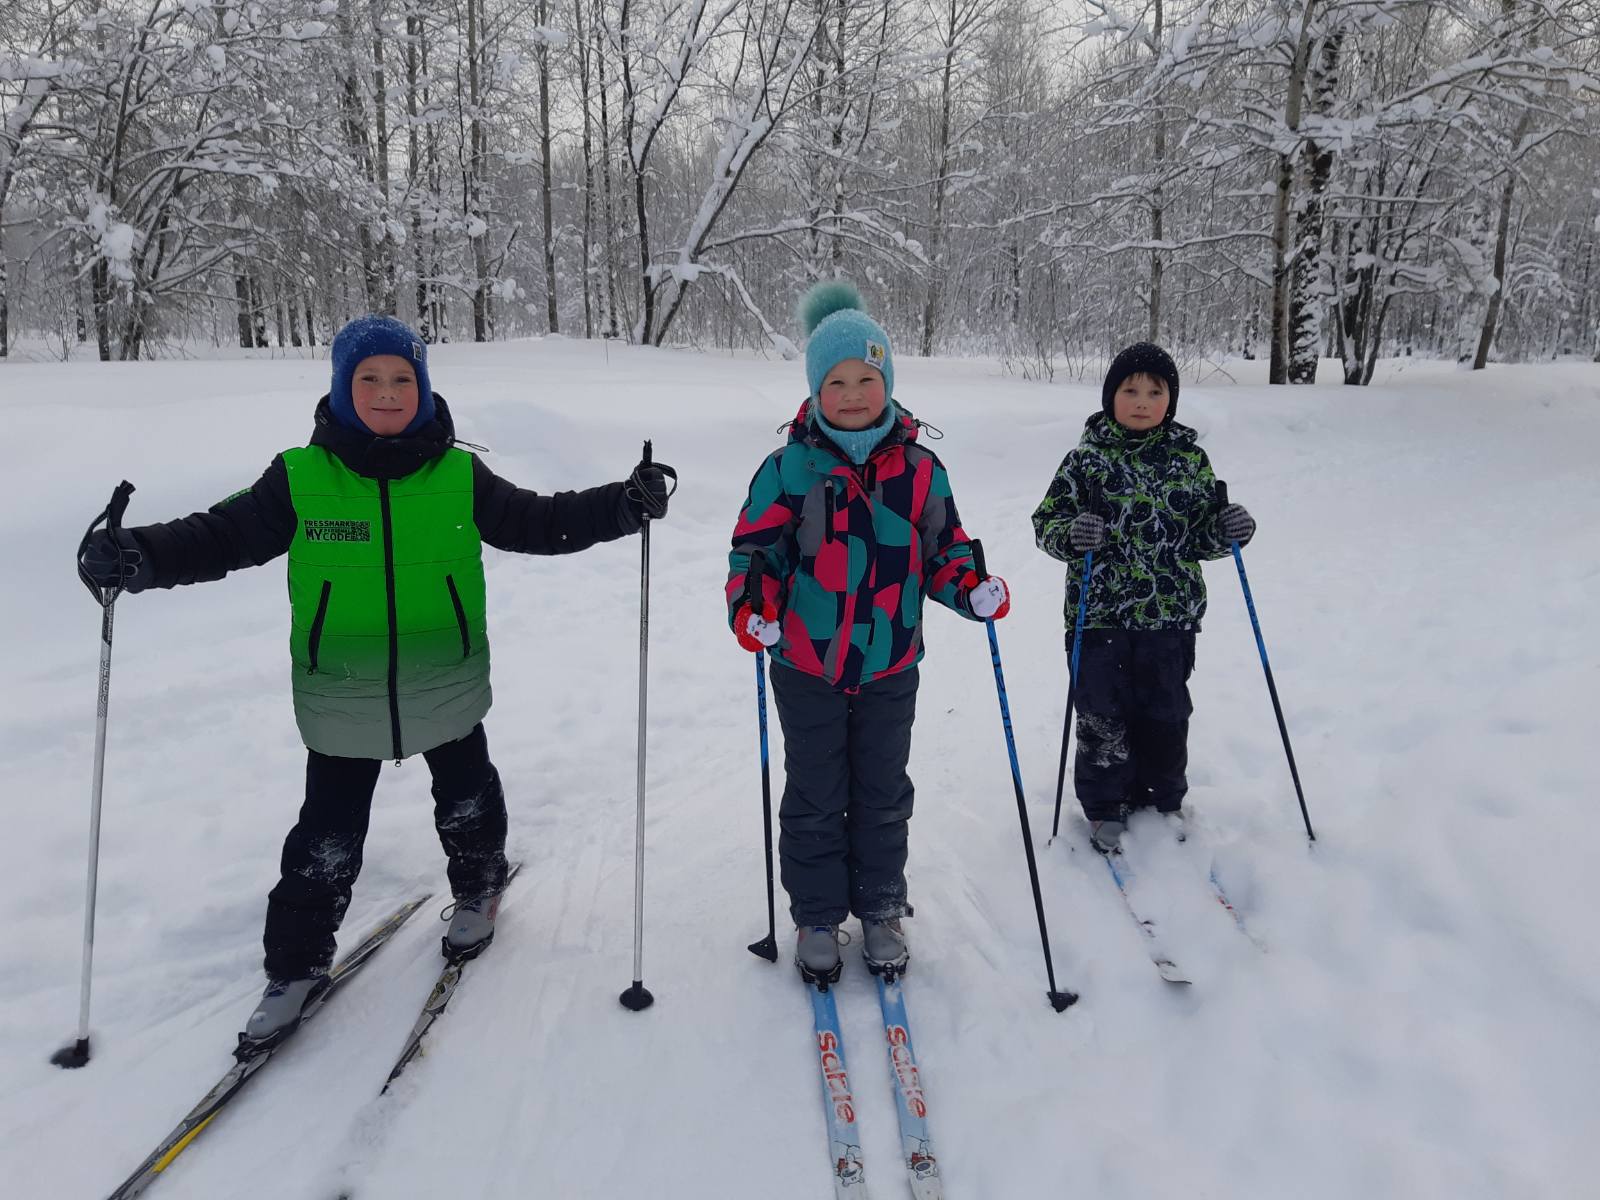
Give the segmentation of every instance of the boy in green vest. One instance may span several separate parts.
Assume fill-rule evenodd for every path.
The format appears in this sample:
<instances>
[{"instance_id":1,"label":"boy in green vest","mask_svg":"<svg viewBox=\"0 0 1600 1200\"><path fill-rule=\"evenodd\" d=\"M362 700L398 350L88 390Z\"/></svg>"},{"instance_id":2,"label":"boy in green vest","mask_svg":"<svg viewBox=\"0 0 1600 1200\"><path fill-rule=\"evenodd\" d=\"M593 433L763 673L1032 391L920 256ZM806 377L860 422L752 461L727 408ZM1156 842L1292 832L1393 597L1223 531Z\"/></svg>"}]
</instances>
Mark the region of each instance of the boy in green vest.
<instances>
[{"instance_id":1,"label":"boy in green vest","mask_svg":"<svg viewBox=\"0 0 1600 1200\"><path fill-rule=\"evenodd\" d=\"M294 710L308 753L305 802L283 848L281 882L270 892L264 938L268 987L244 1034L265 1048L292 1032L306 1003L325 988L338 930L360 868L371 803L382 762L422 753L432 773L436 823L455 900L442 948L447 958L473 958L489 944L506 872L506 803L481 722L491 703L482 544L530 554L566 554L633 533L666 513L670 468L641 462L627 481L547 496L516 488L458 445L449 408L430 386L425 345L408 327L391 317L367 316L346 324L332 342L332 388L317 406L310 444L278 455L254 486L179 521L94 534L80 563L98 583L131 592L208 581L288 553Z\"/></svg>"}]
</instances>

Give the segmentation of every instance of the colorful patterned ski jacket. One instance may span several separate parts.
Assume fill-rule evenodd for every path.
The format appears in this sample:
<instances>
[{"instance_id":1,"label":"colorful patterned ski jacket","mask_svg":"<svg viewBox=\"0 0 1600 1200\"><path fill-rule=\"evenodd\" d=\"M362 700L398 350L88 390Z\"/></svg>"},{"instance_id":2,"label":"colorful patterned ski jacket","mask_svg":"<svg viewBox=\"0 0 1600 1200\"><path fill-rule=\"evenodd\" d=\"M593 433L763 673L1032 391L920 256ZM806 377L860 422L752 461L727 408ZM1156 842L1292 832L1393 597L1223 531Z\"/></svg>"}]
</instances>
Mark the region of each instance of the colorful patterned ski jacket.
<instances>
[{"instance_id":1,"label":"colorful patterned ski jacket","mask_svg":"<svg viewBox=\"0 0 1600 1200\"><path fill-rule=\"evenodd\" d=\"M1070 546L1069 525L1080 512L1094 511L1108 523L1106 545L1094 554L1086 628L1198 630L1207 603L1200 561L1228 556L1231 548L1218 531L1214 473L1193 429L1173 422L1144 433L1129 430L1101 411L1088 419L1079 446L1067 454L1032 518L1038 546L1052 557L1068 563L1065 615L1069 631L1076 621L1083 556Z\"/></svg>"},{"instance_id":2,"label":"colorful patterned ski jacket","mask_svg":"<svg viewBox=\"0 0 1600 1200\"><path fill-rule=\"evenodd\" d=\"M781 614L783 638L772 651L774 660L827 681L838 691L852 691L878 678L914 666L923 655L922 608L926 596L975 621L963 599L968 576L972 574L970 541L961 527L945 469L933 452L917 442L919 424L902 406L899 420L860 468L853 465L810 419L809 400L791 424L787 444L769 455L755 475L733 534L726 591L730 623L746 599L746 578L753 552L764 557L763 595Z\"/></svg>"}]
</instances>

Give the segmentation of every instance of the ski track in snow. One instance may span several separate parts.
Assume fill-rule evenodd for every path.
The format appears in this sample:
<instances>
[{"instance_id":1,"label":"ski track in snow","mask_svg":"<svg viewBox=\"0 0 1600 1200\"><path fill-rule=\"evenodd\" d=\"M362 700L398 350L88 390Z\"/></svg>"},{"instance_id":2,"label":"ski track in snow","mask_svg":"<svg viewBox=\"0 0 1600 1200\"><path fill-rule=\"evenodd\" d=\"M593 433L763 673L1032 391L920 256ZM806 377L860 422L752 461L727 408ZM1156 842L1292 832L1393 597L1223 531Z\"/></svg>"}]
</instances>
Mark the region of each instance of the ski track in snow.
<instances>
[{"instance_id":1,"label":"ski track in snow","mask_svg":"<svg viewBox=\"0 0 1600 1200\"><path fill-rule=\"evenodd\" d=\"M905 403L938 427L964 523L1016 594L999 631L1060 983L1084 998L1061 1016L1050 1011L987 648L981 629L933 607L913 758L911 1016L948 1196L994 1200L1051 1194L1125 1198L1573 1198L1589 1191L1600 1060L1593 695L1600 675L1591 611L1600 576L1600 366L1391 369L1375 388L1269 389L1259 383L1185 383L1180 410L1261 530L1245 557L1319 840L1307 846L1231 560L1206 567L1211 603L1194 680L1189 845L1174 846L1143 822L1129 836L1137 896L1194 987L1160 982L1070 804L1059 839L1047 845L1065 687L1061 567L1034 550L1028 516L1098 398L1097 386L1026 384L980 362L905 358L897 367ZM744 951L765 925L753 668L727 632L720 599L728 534L748 481L804 387L798 363L550 340L434 349L432 377L498 473L542 492L621 478L647 435L684 484L654 536L645 981L658 1003L634 1015L615 1002L632 975L638 540L562 560L487 554L496 702L486 726L512 811L510 850L528 865L506 900L494 949L474 964L419 1059L387 1097L374 1098L434 976L446 889L421 759L384 769L346 945L405 897L432 889L430 902L154 1186L158 1200L461 1196L819 1198L829 1189L806 998L786 961L772 968ZM260 918L300 793L304 759L289 709L282 563L200 587L126 598L117 608L94 992L94 1062L75 1073L46 1064L75 1024L98 616L69 565L75 542L120 477L136 482L129 524L182 516L250 483L277 450L303 442L327 366L314 360L0 367L0 561L8 565L0 732L10 823L0 847L0 1172L6 1196L93 1198L111 1191L216 1078L258 990ZM870 1178L879 1197L906 1194L877 1004L852 945L839 1001ZM1266 953L1237 933L1205 884L1211 864ZM782 740L772 713L773 786L781 791Z\"/></svg>"}]
</instances>

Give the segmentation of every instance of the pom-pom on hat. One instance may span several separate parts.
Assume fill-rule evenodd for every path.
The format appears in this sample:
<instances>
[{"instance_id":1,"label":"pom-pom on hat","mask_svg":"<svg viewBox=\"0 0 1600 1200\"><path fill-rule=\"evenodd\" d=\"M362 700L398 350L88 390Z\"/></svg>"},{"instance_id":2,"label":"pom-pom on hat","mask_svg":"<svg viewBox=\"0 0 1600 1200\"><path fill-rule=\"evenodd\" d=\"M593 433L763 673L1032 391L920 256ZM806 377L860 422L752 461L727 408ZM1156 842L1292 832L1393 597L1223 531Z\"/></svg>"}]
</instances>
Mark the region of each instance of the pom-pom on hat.
<instances>
[{"instance_id":1,"label":"pom-pom on hat","mask_svg":"<svg viewBox=\"0 0 1600 1200\"><path fill-rule=\"evenodd\" d=\"M393 355L406 359L415 370L419 399L417 413L400 436L414 433L434 418L435 407L427 365L426 348L420 337L406 325L393 317L369 315L350 320L336 335L331 346L332 379L330 406L335 417L342 424L359 432L371 432L353 408L352 381L359 364L367 358L379 355Z\"/></svg>"},{"instance_id":2,"label":"pom-pom on hat","mask_svg":"<svg viewBox=\"0 0 1600 1200\"><path fill-rule=\"evenodd\" d=\"M1169 405L1163 424L1171 424L1175 414L1179 391L1179 378L1176 364L1166 351L1153 343L1140 342L1123 349L1111 363L1104 381L1102 396L1103 409L1107 416L1114 417L1114 397L1123 381L1134 374L1146 374L1163 380L1167 386Z\"/></svg>"},{"instance_id":3,"label":"pom-pom on hat","mask_svg":"<svg viewBox=\"0 0 1600 1200\"><path fill-rule=\"evenodd\" d=\"M817 400L824 377L839 363L851 359L860 359L882 372L886 398L892 399L894 379L892 357L888 335L864 310L864 303L857 287L845 280L831 280L817 284L806 293L799 306L799 314L809 338L806 348L807 381L812 399Z\"/></svg>"}]
</instances>

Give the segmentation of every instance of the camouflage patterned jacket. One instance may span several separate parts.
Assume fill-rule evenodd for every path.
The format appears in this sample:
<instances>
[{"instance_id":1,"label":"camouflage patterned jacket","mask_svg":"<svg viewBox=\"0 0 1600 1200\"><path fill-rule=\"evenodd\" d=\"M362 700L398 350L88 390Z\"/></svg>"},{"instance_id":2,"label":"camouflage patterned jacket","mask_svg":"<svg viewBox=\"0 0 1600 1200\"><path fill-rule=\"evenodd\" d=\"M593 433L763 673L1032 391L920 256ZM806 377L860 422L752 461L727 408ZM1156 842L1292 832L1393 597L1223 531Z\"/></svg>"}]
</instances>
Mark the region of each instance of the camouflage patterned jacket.
<instances>
[{"instance_id":1,"label":"camouflage patterned jacket","mask_svg":"<svg viewBox=\"0 0 1600 1200\"><path fill-rule=\"evenodd\" d=\"M1066 622L1069 630L1076 620L1083 556L1071 548L1067 529L1079 512L1094 511L1107 522L1106 545L1094 555L1086 628L1198 630L1207 605L1200 561L1228 556L1231 548L1216 529L1217 504L1213 471L1193 429L1173 422L1144 434L1127 429L1101 411L1088 418L1079 446L1067 454L1032 518L1038 546L1052 557L1074 565L1067 573Z\"/></svg>"},{"instance_id":2,"label":"camouflage patterned jacket","mask_svg":"<svg viewBox=\"0 0 1600 1200\"><path fill-rule=\"evenodd\" d=\"M783 640L772 650L774 660L827 681L845 692L918 663L923 654L922 607L926 595L974 621L962 598L972 551L961 527L945 469L931 450L917 444L918 424L902 406L899 420L861 467L853 466L809 418L809 401L792 423L787 444L767 457L754 477L733 534L726 591L730 622L745 599L746 576L753 551L764 553L763 596L782 613Z\"/></svg>"}]
</instances>

